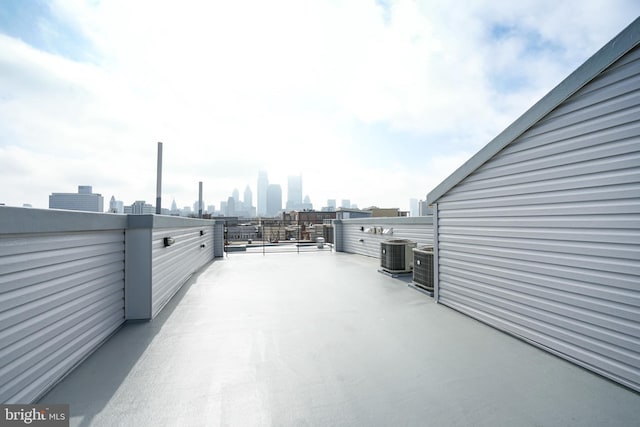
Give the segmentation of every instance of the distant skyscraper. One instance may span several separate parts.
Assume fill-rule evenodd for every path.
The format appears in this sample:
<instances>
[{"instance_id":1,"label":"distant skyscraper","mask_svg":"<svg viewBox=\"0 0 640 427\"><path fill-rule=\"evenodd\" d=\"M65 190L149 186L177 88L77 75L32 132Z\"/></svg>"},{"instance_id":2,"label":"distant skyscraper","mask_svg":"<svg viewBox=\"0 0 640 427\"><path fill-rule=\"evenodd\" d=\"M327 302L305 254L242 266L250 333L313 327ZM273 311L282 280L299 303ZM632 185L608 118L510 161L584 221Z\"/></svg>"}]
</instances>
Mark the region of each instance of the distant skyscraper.
<instances>
[{"instance_id":1,"label":"distant skyscraper","mask_svg":"<svg viewBox=\"0 0 640 427\"><path fill-rule=\"evenodd\" d=\"M351 203L349 199L342 199L341 202L341 207L347 209L351 208Z\"/></svg>"},{"instance_id":2,"label":"distant skyscraper","mask_svg":"<svg viewBox=\"0 0 640 427\"><path fill-rule=\"evenodd\" d=\"M299 174L298 176L289 176L288 179L287 197L286 210L299 210L302 203L302 178Z\"/></svg>"},{"instance_id":3,"label":"distant skyscraper","mask_svg":"<svg viewBox=\"0 0 640 427\"><path fill-rule=\"evenodd\" d=\"M267 173L261 170L258 175L257 190L257 212L259 216L266 215L267 211L267 200L268 180Z\"/></svg>"},{"instance_id":4,"label":"distant skyscraper","mask_svg":"<svg viewBox=\"0 0 640 427\"><path fill-rule=\"evenodd\" d=\"M282 193L281 186L277 184L269 184L267 190L267 210L266 215L272 217L277 215L281 212L282 208Z\"/></svg>"},{"instance_id":5,"label":"distant skyscraper","mask_svg":"<svg viewBox=\"0 0 640 427\"><path fill-rule=\"evenodd\" d=\"M103 205L104 204L103 195L92 193L92 186L78 186L78 193L52 193L49 197L49 208L53 209L76 210L81 211L100 212L104 212Z\"/></svg>"},{"instance_id":6,"label":"distant skyscraper","mask_svg":"<svg viewBox=\"0 0 640 427\"><path fill-rule=\"evenodd\" d=\"M232 196L234 200L236 203L240 201L239 194L239 190L236 188L235 187L232 193Z\"/></svg>"},{"instance_id":7,"label":"distant skyscraper","mask_svg":"<svg viewBox=\"0 0 640 427\"><path fill-rule=\"evenodd\" d=\"M329 211L335 211L336 209L336 199L328 199L327 202L327 206Z\"/></svg>"},{"instance_id":8,"label":"distant skyscraper","mask_svg":"<svg viewBox=\"0 0 640 427\"><path fill-rule=\"evenodd\" d=\"M226 206L226 216L235 216L236 214L236 207L235 198L232 196L228 198Z\"/></svg>"},{"instance_id":9,"label":"distant skyscraper","mask_svg":"<svg viewBox=\"0 0 640 427\"><path fill-rule=\"evenodd\" d=\"M179 211L176 203L174 198L171 205L171 214L175 215L179 213Z\"/></svg>"},{"instance_id":10,"label":"distant skyscraper","mask_svg":"<svg viewBox=\"0 0 640 427\"><path fill-rule=\"evenodd\" d=\"M247 185L244 192L244 209L247 214L248 217L255 217L256 215L256 210L254 206L253 205L253 194L249 186L250 185Z\"/></svg>"},{"instance_id":11,"label":"distant skyscraper","mask_svg":"<svg viewBox=\"0 0 640 427\"><path fill-rule=\"evenodd\" d=\"M249 185L247 185L244 191L244 205L246 209L250 209L253 205L253 201L252 199L253 195Z\"/></svg>"},{"instance_id":12,"label":"distant skyscraper","mask_svg":"<svg viewBox=\"0 0 640 427\"><path fill-rule=\"evenodd\" d=\"M124 213L124 206L122 201L117 201L113 195L112 196L109 203L109 212L112 213L117 213L121 214Z\"/></svg>"},{"instance_id":13,"label":"distant skyscraper","mask_svg":"<svg viewBox=\"0 0 640 427\"><path fill-rule=\"evenodd\" d=\"M410 216L415 217L415 216L419 216L418 201L417 199L413 198L411 198L409 202L410 202Z\"/></svg>"}]
</instances>

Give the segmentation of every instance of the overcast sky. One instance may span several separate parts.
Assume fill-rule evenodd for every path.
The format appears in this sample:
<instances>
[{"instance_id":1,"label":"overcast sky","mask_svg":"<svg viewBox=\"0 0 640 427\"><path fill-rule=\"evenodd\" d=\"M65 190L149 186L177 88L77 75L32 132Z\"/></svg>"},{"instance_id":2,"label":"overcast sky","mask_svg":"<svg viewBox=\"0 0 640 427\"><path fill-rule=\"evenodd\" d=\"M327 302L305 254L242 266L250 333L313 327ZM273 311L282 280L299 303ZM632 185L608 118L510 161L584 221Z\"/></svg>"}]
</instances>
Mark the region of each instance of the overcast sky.
<instances>
[{"instance_id":1,"label":"overcast sky","mask_svg":"<svg viewBox=\"0 0 640 427\"><path fill-rule=\"evenodd\" d=\"M266 169L271 183L281 183L286 203L286 176L302 173L303 191L319 210L328 198L349 199L360 207L371 206L409 208L409 198L425 199L426 194L637 17L640 13L639 0L373 1L343 0L242 1L76 0L44 1L1 0L0 5L0 204L47 208L50 192L77 192L77 185L90 185L105 197L105 209L112 195L128 204L141 199L154 204L157 142L164 142L163 206L168 208L174 197L179 207L193 204L198 196L198 181L203 181L205 203L219 205L237 187L241 194L249 184L256 200L257 171Z\"/></svg>"}]
</instances>

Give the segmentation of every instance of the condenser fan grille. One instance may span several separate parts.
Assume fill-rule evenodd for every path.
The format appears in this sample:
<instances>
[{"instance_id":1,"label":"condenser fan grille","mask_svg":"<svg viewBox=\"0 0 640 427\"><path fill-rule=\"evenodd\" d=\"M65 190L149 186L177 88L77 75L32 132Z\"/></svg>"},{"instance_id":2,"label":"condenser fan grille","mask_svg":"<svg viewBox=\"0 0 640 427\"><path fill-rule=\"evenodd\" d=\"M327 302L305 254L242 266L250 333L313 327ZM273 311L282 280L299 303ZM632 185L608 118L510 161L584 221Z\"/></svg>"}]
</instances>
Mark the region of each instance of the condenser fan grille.
<instances>
[{"instance_id":1,"label":"condenser fan grille","mask_svg":"<svg viewBox=\"0 0 640 427\"><path fill-rule=\"evenodd\" d=\"M428 291L433 291L434 283L433 253L431 248L413 249L414 262L413 275L413 280L414 284Z\"/></svg>"},{"instance_id":2,"label":"condenser fan grille","mask_svg":"<svg viewBox=\"0 0 640 427\"><path fill-rule=\"evenodd\" d=\"M381 268L390 272L410 272L412 267L413 255L411 251L417 244L408 240L403 240L395 239L381 242Z\"/></svg>"}]
</instances>

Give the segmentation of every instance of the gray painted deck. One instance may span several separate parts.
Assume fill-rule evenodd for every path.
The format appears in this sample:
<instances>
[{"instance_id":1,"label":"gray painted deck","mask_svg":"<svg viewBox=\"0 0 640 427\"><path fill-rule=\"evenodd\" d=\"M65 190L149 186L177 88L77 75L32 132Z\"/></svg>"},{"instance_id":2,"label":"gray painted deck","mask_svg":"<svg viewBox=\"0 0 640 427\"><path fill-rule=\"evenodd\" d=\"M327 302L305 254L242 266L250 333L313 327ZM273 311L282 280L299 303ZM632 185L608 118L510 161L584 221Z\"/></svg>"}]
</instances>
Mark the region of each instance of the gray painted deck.
<instances>
[{"instance_id":1,"label":"gray painted deck","mask_svg":"<svg viewBox=\"0 0 640 427\"><path fill-rule=\"evenodd\" d=\"M569 426L636 425L640 417L640 394L636 393L443 306L406 285L407 279L393 279L377 272L378 260L361 256L321 251L296 254L232 254L209 265L200 275L187 283L151 323L128 324L42 399L41 403L70 403L72 426L99 425L128 426L173 425L196 426L323 426L336 425L367 426L428 425L465 426Z\"/></svg>"}]
</instances>

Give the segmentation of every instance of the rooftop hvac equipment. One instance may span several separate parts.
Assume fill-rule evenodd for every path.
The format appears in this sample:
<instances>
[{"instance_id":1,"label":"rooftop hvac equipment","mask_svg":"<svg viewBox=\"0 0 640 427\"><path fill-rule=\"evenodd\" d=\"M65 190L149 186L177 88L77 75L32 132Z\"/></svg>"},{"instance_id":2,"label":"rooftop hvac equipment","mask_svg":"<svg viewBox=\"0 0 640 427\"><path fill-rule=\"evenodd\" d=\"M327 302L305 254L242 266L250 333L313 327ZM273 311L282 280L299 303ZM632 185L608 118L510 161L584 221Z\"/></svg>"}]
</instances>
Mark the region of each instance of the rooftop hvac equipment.
<instances>
[{"instance_id":1,"label":"rooftop hvac equipment","mask_svg":"<svg viewBox=\"0 0 640 427\"><path fill-rule=\"evenodd\" d=\"M433 255L433 248L430 246L424 246L422 247L413 249L414 264L413 269L413 284L418 287L429 292L433 292L434 288L434 278Z\"/></svg>"},{"instance_id":2,"label":"rooftop hvac equipment","mask_svg":"<svg viewBox=\"0 0 640 427\"><path fill-rule=\"evenodd\" d=\"M412 249L416 247L416 243L409 240L401 239L392 239L381 242L381 266L383 270L389 273L406 273L411 272L413 265L413 254Z\"/></svg>"}]
</instances>

